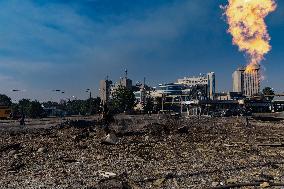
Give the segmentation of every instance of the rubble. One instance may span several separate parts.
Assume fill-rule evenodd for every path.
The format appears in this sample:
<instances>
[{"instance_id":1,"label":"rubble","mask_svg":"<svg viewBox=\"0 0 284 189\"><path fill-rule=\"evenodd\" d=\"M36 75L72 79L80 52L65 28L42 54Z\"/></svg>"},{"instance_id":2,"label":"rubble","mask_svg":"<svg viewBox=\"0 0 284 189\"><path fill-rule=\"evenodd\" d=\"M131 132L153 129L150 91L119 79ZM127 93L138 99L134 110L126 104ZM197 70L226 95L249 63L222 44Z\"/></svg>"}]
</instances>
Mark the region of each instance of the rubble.
<instances>
[{"instance_id":1,"label":"rubble","mask_svg":"<svg viewBox=\"0 0 284 189\"><path fill-rule=\"evenodd\" d=\"M284 141L284 125L282 121L276 122L265 122L257 120L250 120L250 127L245 126L245 119L236 117L228 118L191 117L187 119L159 119L152 114L152 117L144 116L128 116L115 117L115 122L109 125L110 133L105 132L99 121L88 121L88 126L84 126L84 122L77 121L70 124L66 123L43 129L17 129L7 131L1 130L0 147L0 162L1 172L0 186L4 188L120 188L195 188L224 188L229 187L242 188L253 188L263 186L281 186L284 181L284 149L282 145Z\"/></svg>"},{"instance_id":2,"label":"rubble","mask_svg":"<svg viewBox=\"0 0 284 189\"><path fill-rule=\"evenodd\" d=\"M46 148L42 147L38 149L37 152L39 153L43 153L47 151Z\"/></svg>"},{"instance_id":3,"label":"rubble","mask_svg":"<svg viewBox=\"0 0 284 189\"><path fill-rule=\"evenodd\" d=\"M117 144L119 140L118 139L115 134L111 133L109 134L108 134L102 142L104 144L113 144L113 145Z\"/></svg>"},{"instance_id":4,"label":"rubble","mask_svg":"<svg viewBox=\"0 0 284 189\"><path fill-rule=\"evenodd\" d=\"M107 178L116 177L116 174L111 172L99 171L99 174L102 176Z\"/></svg>"}]
</instances>

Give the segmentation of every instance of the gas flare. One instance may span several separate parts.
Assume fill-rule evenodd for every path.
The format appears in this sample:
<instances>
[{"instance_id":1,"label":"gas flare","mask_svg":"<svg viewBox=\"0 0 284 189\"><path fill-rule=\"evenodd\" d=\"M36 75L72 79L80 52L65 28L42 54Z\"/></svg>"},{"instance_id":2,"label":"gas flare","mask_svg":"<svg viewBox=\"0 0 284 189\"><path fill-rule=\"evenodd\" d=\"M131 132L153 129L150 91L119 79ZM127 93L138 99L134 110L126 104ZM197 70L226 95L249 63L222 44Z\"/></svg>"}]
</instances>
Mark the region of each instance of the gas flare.
<instances>
[{"instance_id":1,"label":"gas flare","mask_svg":"<svg viewBox=\"0 0 284 189\"><path fill-rule=\"evenodd\" d=\"M272 49L269 43L270 39L264 19L267 15L275 10L277 6L275 0L228 0L228 5L224 7L225 13L229 27L228 31L233 37L233 44L238 46L240 51L244 52L248 55L249 63L246 69L246 72L251 72L255 66L260 64L260 62L264 59L264 55L268 53Z\"/></svg>"}]
</instances>

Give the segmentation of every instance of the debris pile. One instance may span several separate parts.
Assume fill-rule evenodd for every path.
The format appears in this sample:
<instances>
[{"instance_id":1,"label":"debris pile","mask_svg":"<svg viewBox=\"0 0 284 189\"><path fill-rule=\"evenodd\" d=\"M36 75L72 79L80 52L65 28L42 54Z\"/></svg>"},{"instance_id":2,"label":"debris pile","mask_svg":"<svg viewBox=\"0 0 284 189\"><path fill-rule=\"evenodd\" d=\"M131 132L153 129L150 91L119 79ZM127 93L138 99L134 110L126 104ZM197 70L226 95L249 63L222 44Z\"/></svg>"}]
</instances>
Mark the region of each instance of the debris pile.
<instances>
[{"instance_id":1,"label":"debris pile","mask_svg":"<svg viewBox=\"0 0 284 189\"><path fill-rule=\"evenodd\" d=\"M275 186L281 186L284 182L284 126L283 122L264 122L257 120L250 120L250 126L246 128L244 118L198 118L194 117L186 119L159 119L153 116L151 118L138 116L126 117L116 117L107 131L104 125L97 121L88 122L82 121L63 123L57 126L44 129L24 129L1 131L0 144L1 157L0 162L1 171L0 186L4 188L129 188L137 189L143 188L226 188L226 186L247 188Z\"/></svg>"}]
</instances>

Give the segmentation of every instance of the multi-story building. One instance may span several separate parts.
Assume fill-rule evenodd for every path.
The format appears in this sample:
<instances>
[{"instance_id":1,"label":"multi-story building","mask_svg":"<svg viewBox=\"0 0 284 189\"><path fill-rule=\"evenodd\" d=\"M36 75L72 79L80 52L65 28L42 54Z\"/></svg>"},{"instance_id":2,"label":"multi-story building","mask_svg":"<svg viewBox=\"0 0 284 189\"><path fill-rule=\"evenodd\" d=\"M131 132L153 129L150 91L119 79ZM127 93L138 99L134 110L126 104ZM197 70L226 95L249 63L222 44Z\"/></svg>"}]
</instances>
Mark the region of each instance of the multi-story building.
<instances>
[{"instance_id":1,"label":"multi-story building","mask_svg":"<svg viewBox=\"0 0 284 189\"><path fill-rule=\"evenodd\" d=\"M127 68L125 71L125 76L120 78L118 82L117 82L113 85L111 87L111 93L115 92L117 88L118 89L120 87L124 87L130 90L132 90L132 80L128 78L127 74L128 74Z\"/></svg>"},{"instance_id":2,"label":"multi-story building","mask_svg":"<svg viewBox=\"0 0 284 189\"><path fill-rule=\"evenodd\" d=\"M127 77L127 70L125 70L125 76L120 78L120 80L119 81L114 83L110 80L109 79L101 80L100 82L100 86L99 91L101 100L104 105L111 97L114 92L120 87L124 87L130 90L132 90L132 80Z\"/></svg>"},{"instance_id":3,"label":"multi-story building","mask_svg":"<svg viewBox=\"0 0 284 189\"><path fill-rule=\"evenodd\" d=\"M167 83L169 84L159 84L159 85L155 90L151 92L151 96L154 97L173 96L179 96L183 94L183 90L185 90L185 87L183 85L179 84L171 83Z\"/></svg>"},{"instance_id":4,"label":"multi-story building","mask_svg":"<svg viewBox=\"0 0 284 189\"><path fill-rule=\"evenodd\" d=\"M246 71L246 69L245 67L241 68L239 68L234 72L232 76L233 78L233 92L238 92L243 94L248 97L250 97L256 94L259 94L260 90L260 75L259 70L260 72L260 66L256 65L254 65L250 71Z\"/></svg>"},{"instance_id":5,"label":"multi-story building","mask_svg":"<svg viewBox=\"0 0 284 189\"><path fill-rule=\"evenodd\" d=\"M215 90L215 74L214 72L210 72L205 75L197 76L199 77L186 77L177 80L177 84L184 85L188 87L196 86L198 85L202 85L206 87L206 91L207 95L208 98L212 99L214 98Z\"/></svg>"},{"instance_id":6,"label":"multi-story building","mask_svg":"<svg viewBox=\"0 0 284 189\"><path fill-rule=\"evenodd\" d=\"M112 91L114 91L118 88L120 87L124 87L130 90L132 89L132 80L126 77L122 77L124 78L120 78L120 80L114 84L111 88L112 88Z\"/></svg>"},{"instance_id":7,"label":"multi-story building","mask_svg":"<svg viewBox=\"0 0 284 189\"><path fill-rule=\"evenodd\" d=\"M233 80L233 92L236 92L244 94L244 76L245 68L238 68L237 70L233 72L232 76Z\"/></svg>"},{"instance_id":8,"label":"multi-story building","mask_svg":"<svg viewBox=\"0 0 284 189\"><path fill-rule=\"evenodd\" d=\"M100 81L99 95L100 94L101 101L104 105L109 99L111 91L112 81L107 79L103 80Z\"/></svg>"}]
</instances>

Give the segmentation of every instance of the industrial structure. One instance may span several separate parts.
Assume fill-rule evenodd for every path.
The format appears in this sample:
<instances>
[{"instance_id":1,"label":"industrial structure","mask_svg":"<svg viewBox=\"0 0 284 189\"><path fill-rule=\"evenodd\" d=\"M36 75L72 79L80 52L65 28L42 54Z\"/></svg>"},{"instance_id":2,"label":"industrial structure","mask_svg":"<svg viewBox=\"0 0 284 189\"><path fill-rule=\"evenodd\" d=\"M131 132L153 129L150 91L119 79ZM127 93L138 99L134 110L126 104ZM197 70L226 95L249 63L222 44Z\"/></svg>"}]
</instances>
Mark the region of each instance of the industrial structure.
<instances>
[{"instance_id":1,"label":"industrial structure","mask_svg":"<svg viewBox=\"0 0 284 189\"><path fill-rule=\"evenodd\" d=\"M236 92L244 94L247 97L251 97L255 95L260 93L260 66L256 65L254 65L252 69L248 71L246 71L246 67L239 68L234 72L232 76L233 80L233 92Z\"/></svg>"}]
</instances>

